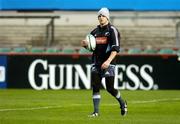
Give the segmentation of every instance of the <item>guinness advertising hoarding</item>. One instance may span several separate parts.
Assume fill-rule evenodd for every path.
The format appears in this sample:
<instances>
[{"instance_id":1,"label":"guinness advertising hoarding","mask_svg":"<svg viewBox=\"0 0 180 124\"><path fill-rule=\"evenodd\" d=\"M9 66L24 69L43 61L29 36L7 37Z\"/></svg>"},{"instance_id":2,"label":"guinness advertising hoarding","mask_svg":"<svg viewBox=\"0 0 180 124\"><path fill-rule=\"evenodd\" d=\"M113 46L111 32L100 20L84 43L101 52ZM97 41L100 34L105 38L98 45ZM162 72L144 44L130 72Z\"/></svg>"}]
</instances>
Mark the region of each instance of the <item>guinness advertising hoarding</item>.
<instances>
[{"instance_id":1,"label":"guinness advertising hoarding","mask_svg":"<svg viewBox=\"0 0 180 124\"><path fill-rule=\"evenodd\" d=\"M77 54L69 55L45 55L47 54L40 55L30 54L24 55L15 55L8 55L7 88L32 88L36 90L42 90L51 89L55 90L64 89L90 89L91 87L90 81L91 75L91 64L90 55L81 55ZM115 88L118 89L139 90L137 89L146 90L169 89L180 89L180 63L178 60L176 55L117 55L117 65L115 71L116 75L115 80ZM103 78L102 83L103 89L105 87Z\"/></svg>"}]
</instances>

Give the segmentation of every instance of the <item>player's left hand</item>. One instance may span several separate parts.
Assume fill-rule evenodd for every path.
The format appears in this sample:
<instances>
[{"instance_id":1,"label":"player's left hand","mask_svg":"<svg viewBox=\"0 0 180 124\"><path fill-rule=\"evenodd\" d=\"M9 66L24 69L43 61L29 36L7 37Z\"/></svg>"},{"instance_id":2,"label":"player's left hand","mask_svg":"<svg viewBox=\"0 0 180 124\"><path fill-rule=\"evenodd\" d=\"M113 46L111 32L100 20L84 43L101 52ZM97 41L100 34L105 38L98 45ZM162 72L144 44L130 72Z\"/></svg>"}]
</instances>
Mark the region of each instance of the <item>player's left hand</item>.
<instances>
[{"instance_id":1,"label":"player's left hand","mask_svg":"<svg viewBox=\"0 0 180 124\"><path fill-rule=\"evenodd\" d=\"M111 61L107 60L101 65L101 69L107 69L109 67L110 63L110 62Z\"/></svg>"},{"instance_id":2,"label":"player's left hand","mask_svg":"<svg viewBox=\"0 0 180 124\"><path fill-rule=\"evenodd\" d=\"M81 43L82 48L83 47L87 47L88 44L86 40L82 40Z\"/></svg>"}]
</instances>

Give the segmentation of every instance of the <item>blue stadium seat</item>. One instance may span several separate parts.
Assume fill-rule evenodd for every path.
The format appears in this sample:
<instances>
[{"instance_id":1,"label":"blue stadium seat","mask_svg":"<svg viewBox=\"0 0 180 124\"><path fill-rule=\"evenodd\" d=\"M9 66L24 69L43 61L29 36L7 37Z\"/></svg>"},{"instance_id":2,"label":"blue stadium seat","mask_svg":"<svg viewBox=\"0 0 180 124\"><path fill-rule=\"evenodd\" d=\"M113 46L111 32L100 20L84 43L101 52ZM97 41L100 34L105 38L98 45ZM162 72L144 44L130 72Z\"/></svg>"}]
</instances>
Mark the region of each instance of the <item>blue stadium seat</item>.
<instances>
[{"instance_id":1,"label":"blue stadium seat","mask_svg":"<svg viewBox=\"0 0 180 124\"><path fill-rule=\"evenodd\" d=\"M175 51L172 49L167 48L164 48L160 49L158 53L161 54L175 54Z\"/></svg>"},{"instance_id":2,"label":"blue stadium seat","mask_svg":"<svg viewBox=\"0 0 180 124\"><path fill-rule=\"evenodd\" d=\"M21 53L25 52L29 52L28 51L25 47L15 47L17 48L13 48L13 52Z\"/></svg>"},{"instance_id":3,"label":"blue stadium seat","mask_svg":"<svg viewBox=\"0 0 180 124\"><path fill-rule=\"evenodd\" d=\"M143 51L139 48L132 48L128 49L128 54L139 54Z\"/></svg>"},{"instance_id":4,"label":"blue stadium seat","mask_svg":"<svg viewBox=\"0 0 180 124\"><path fill-rule=\"evenodd\" d=\"M79 50L79 54L91 54L92 52L84 48L82 48Z\"/></svg>"},{"instance_id":5,"label":"blue stadium seat","mask_svg":"<svg viewBox=\"0 0 180 124\"><path fill-rule=\"evenodd\" d=\"M75 53L76 53L76 50L72 48L64 48L63 50L62 48L62 53L70 54Z\"/></svg>"},{"instance_id":6,"label":"blue stadium seat","mask_svg":"<svg viewBox=\"0 0 180 124\"><path fill-rule=\"evenodd\" d=\"M142 52L145 54L156 54L158 51L155 49L146 49Z\"/></svg>"},{"instance_id":7,"label":"blue stadium seat","mask_svg":"<svg viewBox=\"0 0 180 124\"><path fill-rule=\"evenodd\" d=\"M48 48L46 49L46 53L57 53L61 51L57 48L51 47L53 48Z\"/></svg>"},{"instance_id":8,"label":"blue stadium seat","mask_svg":"<svg viewBox=\"0 0 180 124\"><path fill-rule=\"evenodd\" d=\"M32 47L34 48L31 48L30 52L35 53L41 53L45 52L44 48Z\"/></svg>"},{"instance_id":9,"label":"blue stadium seat","mask_svg":"<svg viewBox=\"0 0 180 124\"><path fill-rule=\"evenodd\" d=\"M3 53L11 52L11 48L7 47L2 47L1 49L0 47L0 52Z\"/></svg>"}]
</instances>

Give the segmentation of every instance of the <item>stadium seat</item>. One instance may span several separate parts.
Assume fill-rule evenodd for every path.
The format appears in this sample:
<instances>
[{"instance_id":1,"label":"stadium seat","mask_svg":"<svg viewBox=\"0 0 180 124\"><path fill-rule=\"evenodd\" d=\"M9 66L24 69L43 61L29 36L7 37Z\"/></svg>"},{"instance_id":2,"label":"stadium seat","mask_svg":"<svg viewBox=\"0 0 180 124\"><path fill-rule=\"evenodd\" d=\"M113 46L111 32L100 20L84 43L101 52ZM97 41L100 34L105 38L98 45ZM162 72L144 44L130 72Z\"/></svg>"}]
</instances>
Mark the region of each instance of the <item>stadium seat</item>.
<instances>
[{"instance_id":1,"label":"stadium seat","mask_svg":"<svg viewBox=\"0 0 180 124\"><path fill-rule=\"evenodd\" d=\"M13 52L21 53L22 52L28 52L28 50L26 48L22 47L16 47L18 48L13 48Z\"/></svg>"},{"instance_id":2,"label":"stadium seat","mask_svg":"<svg viewBox=\"0 0 180 124\"><path fill-rule=\"evenodd\" d=\"M11 52L11 48L7 48L9 47L5 48L0 48L0 52L3 53Z\"/></svg>"},{"instance_id":3,"label":"stadium seat","mask_svg":"<svg viewBox=\"0 0 180 124\"><path fill-rule=\"evenodd\" d=\"M60 51L59 49L55 48L47 48L46 51L48 53L56 53Z\"/></svg>"},{"instance_id":4,"label":"stadium seat","mask_svg":"<svg viewBox=\"0 0 180 124\"><path fill-rule=\"evenodd\" d=\"M121 47L119 52L122 53L126 52L126 49L122 48Z\"/></svg>"},{"instance_id":5,"label":"stadium seat","mask_svg":"<svg viewBox=\"0 0 180 124\"><path fill-rule=\"evenodd\" d=\"M158 53L161 54L174 54L175 53L173 49L169 49L168 48L164 49L160 49Z\"/></svg>"},{"instance_id":6,"label":"stadium seat","mask_svg":"<svg viewBox=\"0 0 180 124\"><path fill-rule=\"evenodd\" d=\"M41 53L45 52L44 48L39 48L33 47L35 48L31 48L30 52L35 53Z\"/></svg>"},{"instance_id":7,"label":"stadium seat","mask_svg":"<svg viewBox=\"0 0 180 124\"><path fill-rule=\"evenodd\" d=\"M91 54L92 52L84 48L82 48L79 50L79 54Z\"/></svg>"},{"instance_id":8,"label":"stadium seat","mask_svg":"<svg viewBox=\"0 0 180 124\"><path fill-rule=\"evenodd\" d=\"M75 53L76 53L76 50L71 48L64 48L63 50L62 48L62 53L70 54Z\"/></svg>"},{"instance_id":9,"label":"stadium seat","mask_svg":"<svg viewBox=\"0 0 180 124\"><path fill-rule=\"evenodd\" d=\"M156 54L157 52L157 50L153 49L146 49L142 52L145 54Z\"/></svg>"},{"instance_id":10,"label":"stadium seat","mask_svg":"<svg viewBox=\"0 0 180 124\"><path fill-rule=\"evenodd\" d=\"M142 52L141 49L137 48L130 48L128 51L129 54L140 54Z\"/></svg>"}]
</instances>

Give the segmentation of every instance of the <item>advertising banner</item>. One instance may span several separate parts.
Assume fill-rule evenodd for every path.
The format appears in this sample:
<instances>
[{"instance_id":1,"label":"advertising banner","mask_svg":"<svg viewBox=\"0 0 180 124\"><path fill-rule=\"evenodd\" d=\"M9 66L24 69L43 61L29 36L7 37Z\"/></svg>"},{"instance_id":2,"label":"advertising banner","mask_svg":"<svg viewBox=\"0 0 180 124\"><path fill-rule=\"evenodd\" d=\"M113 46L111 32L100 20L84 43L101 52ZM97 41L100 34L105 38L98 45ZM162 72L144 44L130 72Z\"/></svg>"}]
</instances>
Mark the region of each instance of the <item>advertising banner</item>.
<instances>
[{"instance_id":1,"label":"advertising banner","mask_svg":"<svg viewBox=\"0 0 180 124\"><path fill-rule=\"evenodd\" d=\"M91 64L90 55L30 55L12 55L8 56L8 76L7 80L8 84L8 88L32 88L38 90L42 90L51 89L55 90L64 89L90 89L91 87L90 81L91 77ZM150 55L152 56L144 55L119 55L117 58L117 65L115 71L116 75L115 80L115 88L119 89L138 90L138 89L143 90L172 89L180 89L180 63L178 60L176 55ZM105 88L104 84L104 80L103 78L102 83L103 88Z\"/></svg>"},{"instance_id":2,"label":"advertising banner","mask_svg":"<svg viewBox=\"0 0 180 124\"><path fill-rule=\"evenodd\" d=\"M15 56L9 56L8 62L9 66L8 77L8 88L33 88L37 90L48 89L63 89L61 88L70 89L79 89L81 88L90 89L90 66L91 68L90 61L90 56L68 55L20 55Z\"/></svg>"},{"instance_id":3,"label":"advertising banner","mask_svg":"<svg viewBox=\"0 0 180 124\"><path fill-rule=\"evenodd\" d=\"M7 57L3 55L0 55L0 88L6 88L6 84L7 86L6 81L6 73L7 61Z\"/></svg>"}]
</instances>

